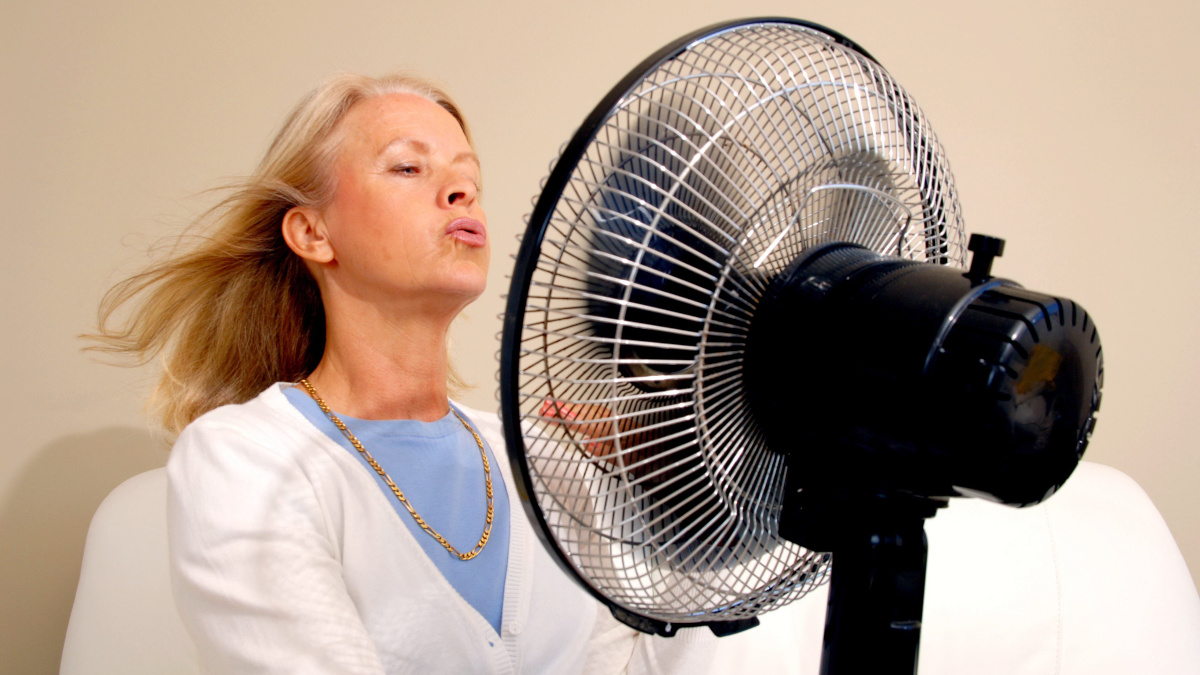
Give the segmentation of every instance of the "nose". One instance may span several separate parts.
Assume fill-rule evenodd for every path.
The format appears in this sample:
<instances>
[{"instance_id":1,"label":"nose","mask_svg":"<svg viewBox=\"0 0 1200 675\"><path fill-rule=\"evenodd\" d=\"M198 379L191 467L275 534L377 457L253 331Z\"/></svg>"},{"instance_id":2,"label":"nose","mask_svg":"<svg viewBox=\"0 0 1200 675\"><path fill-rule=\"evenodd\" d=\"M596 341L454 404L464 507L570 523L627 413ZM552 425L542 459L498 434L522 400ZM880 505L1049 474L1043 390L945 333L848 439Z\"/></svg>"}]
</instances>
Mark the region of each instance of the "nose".
<instances>
[{"instance_id":1,"label":"nose","mask_svg":"<svg viewBox=\"0 0 1200 675\"><path fill-rule=\"evenodd\" d=\"M439 205L446 209L455 207L470 208L478 197L478 186L468 177L459 175L451 178L439 192Z\"/></svg>"}]
</instances>

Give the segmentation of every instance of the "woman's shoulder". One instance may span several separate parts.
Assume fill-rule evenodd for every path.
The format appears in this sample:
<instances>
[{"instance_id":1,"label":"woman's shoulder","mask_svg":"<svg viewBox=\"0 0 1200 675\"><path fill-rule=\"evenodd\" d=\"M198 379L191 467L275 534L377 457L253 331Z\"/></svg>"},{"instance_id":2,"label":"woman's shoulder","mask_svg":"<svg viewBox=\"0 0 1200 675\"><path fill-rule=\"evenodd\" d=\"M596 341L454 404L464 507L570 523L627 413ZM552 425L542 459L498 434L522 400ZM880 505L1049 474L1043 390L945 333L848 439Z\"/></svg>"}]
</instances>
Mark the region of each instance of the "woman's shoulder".
<instances>
[{"instance_id":1,"label":"woman's shoulder","mask_svg":"<svg viewBox=\"0 0 1200 675\"><path fill-rule=\"evenodd\" d=\"M282 390L286 383L275 383L247 402L221 406L207 412L185 427L172 448L170 461L179 461L183 455L193 459L217 459L225 456L242 459L273 457L277 459L285 458L310 445L319 434L312 426L287 400Z\"/></svg>"},{"instance_id":2,"label":"woman's shoulder","mask_svg":"<svg viewBox=\"0 0 1200 675\"><path fill-rule=\"evenodd\" d=\"M490 433L502 434L502 426L498 412L494 411L486 411L470 407L458 401L451 400L451 404L482 430L486 430Z\"/></svg>"},{"instance_id":3,"label":"woman's shoulder","mask_svg":"<svg viewBox=\"0 0 1200 675\"><path fill-rule=\"evenodd\" d=\"M503 428L499 414L494 411L485 411L472 408L452 399L451 404L464 415L477 427L481 434L491 447L493 452L507 454Z\"/></svg>"},{"instance_id":4,"label":"woman's shoulder","mask_svg":"<svg viewBox=\"0 0 1200 675\"><path fill-rule=\"evenodd\" d=\"M290 405L283 393L282 387L290 386L286 383L274 383L249 400L239 403L227 404L211 409L191 422L181 434L230 427L240 428L244 427L251 430L274 425L289 426L297 419L303 419L302 416L288 414Z\"/></svg>"}]
</instances>

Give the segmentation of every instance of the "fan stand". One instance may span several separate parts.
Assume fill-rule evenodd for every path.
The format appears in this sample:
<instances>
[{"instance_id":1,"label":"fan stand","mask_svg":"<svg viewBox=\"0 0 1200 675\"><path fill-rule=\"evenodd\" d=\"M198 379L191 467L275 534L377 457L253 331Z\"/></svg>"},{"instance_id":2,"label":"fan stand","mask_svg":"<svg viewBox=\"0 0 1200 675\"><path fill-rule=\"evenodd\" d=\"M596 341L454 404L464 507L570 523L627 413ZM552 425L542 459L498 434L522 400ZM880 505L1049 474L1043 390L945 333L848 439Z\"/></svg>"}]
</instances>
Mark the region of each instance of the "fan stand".
<instances>
[{"instance_id":1,"label":"fan stand","mask_svg":"<svg viewBox=\"0 0 1200 675\"><path fill-rule=\"evenodd\" d=\"M831 581L822 652L821 675L909 675L916 674L928 547L923 521L933 515L946 501L908 496L822 494L800 491L792 504L795 524L780 534L811 549L832 551Z\"/></svg>"}]
</instances>

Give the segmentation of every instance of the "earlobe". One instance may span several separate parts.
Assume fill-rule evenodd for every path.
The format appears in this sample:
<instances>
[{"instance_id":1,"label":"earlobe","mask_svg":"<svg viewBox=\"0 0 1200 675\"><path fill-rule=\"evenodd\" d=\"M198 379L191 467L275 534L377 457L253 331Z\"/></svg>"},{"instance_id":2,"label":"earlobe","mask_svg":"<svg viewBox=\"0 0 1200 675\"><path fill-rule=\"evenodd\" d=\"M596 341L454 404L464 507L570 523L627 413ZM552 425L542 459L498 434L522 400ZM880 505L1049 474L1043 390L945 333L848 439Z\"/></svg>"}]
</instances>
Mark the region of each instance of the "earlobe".
<instances>
[{"instance_id":1,"label":"earlobe","mask_svg":"<svg viewBox=\"0 0 1200 675\"><path fill-rule=\"evenodd\" d=\"M313 208L297 206L290 209L284 214L281 225L282 233L285 241L291 250L303 259L318 263L329 263L335 259L334 250L318 213Z\"/></svg>"}]
</instances>

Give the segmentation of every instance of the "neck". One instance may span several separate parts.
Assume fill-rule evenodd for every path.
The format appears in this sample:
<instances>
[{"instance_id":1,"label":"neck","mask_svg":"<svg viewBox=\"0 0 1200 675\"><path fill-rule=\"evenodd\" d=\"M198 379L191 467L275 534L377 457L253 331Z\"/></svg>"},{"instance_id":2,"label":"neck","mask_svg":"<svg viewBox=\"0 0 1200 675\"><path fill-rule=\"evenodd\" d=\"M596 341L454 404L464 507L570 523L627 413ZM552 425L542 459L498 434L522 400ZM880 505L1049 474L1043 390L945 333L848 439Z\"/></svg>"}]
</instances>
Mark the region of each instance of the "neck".
<instances>
[{"instance_id":1,"label":"neck","mask_svg":"<svg viewBox=\"0 0 1200 675\"><path fill-rule=\"evenodd\" d=\"M448 414L447 376L448 372L447 335L453 315L417 311L397 313L391 317L383 316L368 305L352 313L341 311L326 304L326 343L321 362L307 378L332 411L363 419L413 419L432 422Z\"/></svg>"}]
</instances>

